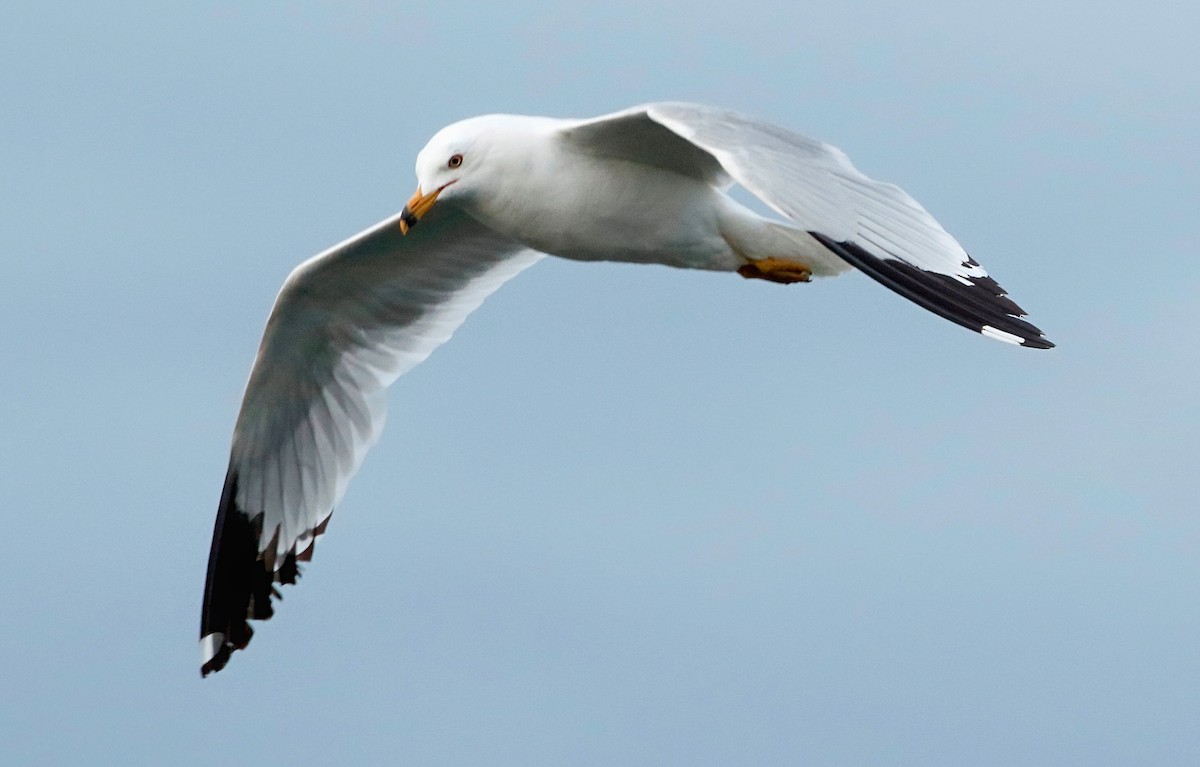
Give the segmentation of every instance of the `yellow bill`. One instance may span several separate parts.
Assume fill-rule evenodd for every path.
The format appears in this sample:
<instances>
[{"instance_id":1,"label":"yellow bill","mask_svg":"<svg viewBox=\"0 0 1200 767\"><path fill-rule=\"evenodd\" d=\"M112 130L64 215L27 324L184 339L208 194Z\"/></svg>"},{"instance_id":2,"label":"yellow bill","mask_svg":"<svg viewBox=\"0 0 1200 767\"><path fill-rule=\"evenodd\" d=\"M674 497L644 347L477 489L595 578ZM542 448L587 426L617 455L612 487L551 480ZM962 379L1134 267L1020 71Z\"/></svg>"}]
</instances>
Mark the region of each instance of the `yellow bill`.
<instances>
[{"instance_id":1,"label":"yellow bill","mask_svg":"<svg viewBox=\"0 0 1200 767\"><path fill-rule=\"evenodd\" d=\"M400 227L402 233L406 235L410 229L416 225L419 220L432 206L445 186L443 186L427 194L423 193L420 186L404 207L401 214Z\"/></svg>"}]
</instances>

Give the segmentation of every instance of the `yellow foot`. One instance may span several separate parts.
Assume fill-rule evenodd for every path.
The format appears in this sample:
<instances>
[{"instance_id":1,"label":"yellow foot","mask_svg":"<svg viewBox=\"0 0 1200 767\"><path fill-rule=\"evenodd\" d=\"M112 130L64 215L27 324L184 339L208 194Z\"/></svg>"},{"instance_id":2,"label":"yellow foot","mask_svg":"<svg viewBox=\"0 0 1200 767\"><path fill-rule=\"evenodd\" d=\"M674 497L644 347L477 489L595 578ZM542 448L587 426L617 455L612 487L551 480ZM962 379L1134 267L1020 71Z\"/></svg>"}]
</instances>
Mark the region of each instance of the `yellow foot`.
<instances>
[{"instance_id":1,"label":"yellow foot","mask_svg":"<svg viewBox=\"0 0 1200 767\"><path fill-rule=\"evenodd\" d=\"M737 269L738 273L745 278L754 278L763 279L782 284L788 284L798 282L809 282L812 274L811 268L801 262L772 257L762 259L752 260Z\"/></svg>"}]
</instances>

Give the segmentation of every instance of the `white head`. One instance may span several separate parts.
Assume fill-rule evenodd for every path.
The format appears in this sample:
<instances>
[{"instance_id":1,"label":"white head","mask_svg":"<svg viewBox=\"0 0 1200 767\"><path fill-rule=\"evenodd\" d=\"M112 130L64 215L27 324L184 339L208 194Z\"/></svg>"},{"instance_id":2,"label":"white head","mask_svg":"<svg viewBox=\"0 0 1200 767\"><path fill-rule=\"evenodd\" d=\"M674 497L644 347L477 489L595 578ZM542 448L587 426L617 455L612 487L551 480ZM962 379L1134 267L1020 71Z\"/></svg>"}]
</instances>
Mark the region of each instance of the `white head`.
<instances>
[{"instance_id":1,"label":"white head","mask_svg":"<svg viewBox=\"0 0 1200 767\"><path fill-rule=\"evenodd\" d=\"M529 118L505 115L490 115L466 119L441 129L418 154L415 169L418 180L418 189L403 210L401 230L407 233L439 198L467 203L482 192L499 189L502 178L520 164L515 158L530 131Z\"/></svg>"}]
</instances>

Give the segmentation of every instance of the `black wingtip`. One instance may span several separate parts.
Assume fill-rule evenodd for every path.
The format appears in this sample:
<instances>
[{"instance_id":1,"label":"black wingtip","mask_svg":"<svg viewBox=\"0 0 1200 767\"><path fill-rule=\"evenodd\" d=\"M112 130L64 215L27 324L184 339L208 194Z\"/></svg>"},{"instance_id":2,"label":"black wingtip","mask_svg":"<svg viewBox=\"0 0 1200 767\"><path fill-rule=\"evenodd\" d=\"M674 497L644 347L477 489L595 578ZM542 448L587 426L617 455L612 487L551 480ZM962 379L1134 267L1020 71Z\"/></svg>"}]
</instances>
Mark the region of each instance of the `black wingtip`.
<instances>
[{"instance_id":1,"label":"black wingtip","mask_svg":"<svg viewBox=\"0 0 1200 767\"><path fill-rule=\"evenodd\" d=\"M266 568L258 553L261 517L253 521L236 505L238 477L231 465L227 475L215 523L202 608L200 637L202 658L201 675L206 676L223 668L234 651L244 648L254 634L248 619L267 619L273 614L271 599L274 592L272 572Z\"/></svg>"},{"instance_id":2,"label":"black wingtip","mask_svg":"<svg viewBox=\"0 0 1200 767\"><path fill-rule=\"evenodd\" d=\"M811 235L836 255L888 288L927 309L957 324L989 337L1030 348L1047 349L1055 347L1037 327L1021 318L1026 314L991 277L969 278L967 285L951 276L924 270L898 259L877 257L852 241L840 242L818 232L809 231Z\"/></svg>"}]
</instances>

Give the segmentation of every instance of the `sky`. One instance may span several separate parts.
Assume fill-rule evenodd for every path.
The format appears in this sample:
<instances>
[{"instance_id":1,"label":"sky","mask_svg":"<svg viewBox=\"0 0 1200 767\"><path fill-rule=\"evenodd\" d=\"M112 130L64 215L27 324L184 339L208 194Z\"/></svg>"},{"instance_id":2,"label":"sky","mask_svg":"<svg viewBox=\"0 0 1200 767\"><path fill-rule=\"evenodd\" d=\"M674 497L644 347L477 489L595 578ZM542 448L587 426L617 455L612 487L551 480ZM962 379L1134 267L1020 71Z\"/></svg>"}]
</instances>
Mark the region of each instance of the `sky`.
<instances>
[{"instance_id":1,"label":"sky","mask_svg":"<svg viewBox=\"0 0 1200 767\"><path fill-rule=\"evenodd\" d=\"M1199 314L1200 62L1193 2L1087 3L672 2L510 3L7 3L0 12L0 453L5 532L0 559L0 754L6 764L683 764L942 765L1195 764L1200 758ZM388 426L345 496L301 581L222 673L201 681L196 641L207 554L239 400L273 298L294 264L397 211L414 189L414 155L441 125L490 111L587 117L660 98L735 108L842 147L866 174L903 185L999 280L1059 348L1039 353L986 340L919 309L859 274L789 288L727 275L546 259L500 290L437 353L393 386Z\"/></svg>"}]
</instances>

